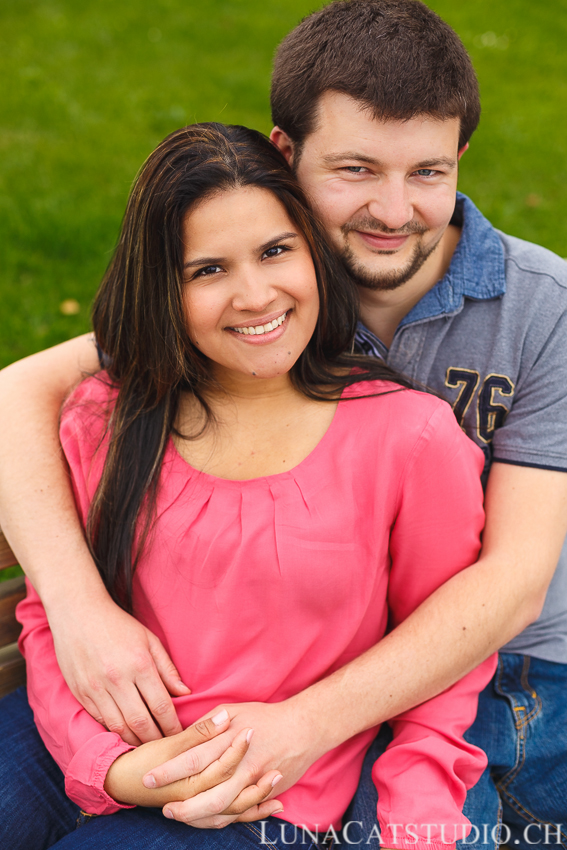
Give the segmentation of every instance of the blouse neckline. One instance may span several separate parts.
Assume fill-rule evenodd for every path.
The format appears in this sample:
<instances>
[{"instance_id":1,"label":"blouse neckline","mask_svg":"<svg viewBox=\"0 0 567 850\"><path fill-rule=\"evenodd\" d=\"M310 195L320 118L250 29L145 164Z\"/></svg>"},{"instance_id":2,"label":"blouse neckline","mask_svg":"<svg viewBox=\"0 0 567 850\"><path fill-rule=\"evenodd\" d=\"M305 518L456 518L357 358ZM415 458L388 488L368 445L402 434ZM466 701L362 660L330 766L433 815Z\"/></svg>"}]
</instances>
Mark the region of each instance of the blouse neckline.
<instances>
[{"instance_id":1,"label":"blouse neckline","mask_svg":"<svg viewBox=\"0 0 567 850\"><path fill-rule=\"evenodd\" d=\"M192 476L197 476L204 481L208 480L216 486L243 486L295 477L295 474L316 460L320 452L326 450L327 443L331 440L341 418L344 405L345 392L350 387L345 387L342 391L332 419L329 425L320 440L306 456L298 463L289 469L279 473L243 479L231 479L218 476L197 469L184 459L176 447L172 436L169 438L164 458L184 467Z\"/></svg>"}]
</instances>

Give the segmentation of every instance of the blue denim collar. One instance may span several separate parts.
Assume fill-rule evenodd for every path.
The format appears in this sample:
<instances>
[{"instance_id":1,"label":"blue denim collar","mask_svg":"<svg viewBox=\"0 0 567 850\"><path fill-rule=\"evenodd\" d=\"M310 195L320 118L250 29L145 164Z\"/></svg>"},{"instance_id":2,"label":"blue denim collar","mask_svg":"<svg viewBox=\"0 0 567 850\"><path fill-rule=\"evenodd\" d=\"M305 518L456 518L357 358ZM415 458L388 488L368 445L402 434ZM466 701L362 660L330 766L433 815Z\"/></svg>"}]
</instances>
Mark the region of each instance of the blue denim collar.
<instances>
[{"instance_id":1,"label":"blue denim collar","mask_svg":"<svg viewBox=\"0 0 567 850\"><path fill-rule=\"evenodd\" d=\"M400 326L421 321L441 315L459 312L466 297L476 300L485 300L501 296L506 292L504 253L502 243L495 229L468 197L461 193L457 193L455 210L451 222L463 228L462 232L447 272L420 300L402 320Z\"/></svg>"}]
</instances>

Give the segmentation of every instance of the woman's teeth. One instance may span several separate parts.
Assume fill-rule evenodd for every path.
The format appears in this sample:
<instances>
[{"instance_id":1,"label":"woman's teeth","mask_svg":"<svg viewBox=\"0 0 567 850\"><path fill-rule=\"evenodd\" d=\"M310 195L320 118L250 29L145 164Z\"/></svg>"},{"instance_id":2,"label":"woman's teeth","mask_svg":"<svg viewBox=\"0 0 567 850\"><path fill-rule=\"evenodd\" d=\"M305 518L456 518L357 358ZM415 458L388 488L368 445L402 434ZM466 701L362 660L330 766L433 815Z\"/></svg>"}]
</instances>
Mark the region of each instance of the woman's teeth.
<instances>
[{"instance_id":1,"label":"woman's teeth","mask_svg":"<svg viewBox=\"0 0 567 850\"><path fill-rule=\"evenodd\" d=\"M263 325L253 326L242 328L231 328L236 332L247 335L258 335L270 332L270 331L274 330L283 323L287 315L287 311L283 315L269 323Z\"/></svg>"}]
</instances>

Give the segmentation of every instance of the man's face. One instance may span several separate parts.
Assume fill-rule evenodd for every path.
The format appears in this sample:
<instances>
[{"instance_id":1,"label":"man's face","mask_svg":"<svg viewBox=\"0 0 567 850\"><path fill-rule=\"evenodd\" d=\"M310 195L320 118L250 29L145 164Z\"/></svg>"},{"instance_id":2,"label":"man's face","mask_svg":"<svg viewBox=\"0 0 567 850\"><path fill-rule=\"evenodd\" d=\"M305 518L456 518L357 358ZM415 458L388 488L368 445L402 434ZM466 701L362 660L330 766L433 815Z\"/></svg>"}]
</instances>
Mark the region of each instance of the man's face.
<instances>
[{"instance_id":1,"label":"man's face","mask_svg":"<svg viewBox=\"0 0 567 850\"><path fill-rule=\"evenodd\" d=\"M454 210L458 171L459 118L440 120L422 116L408 121L376 120L360 103L349 96L335 92L326 92L320 99L317 127L306 139L298 162L293 162L293 149L288 148L298 179L325 226L331 240L346 266L359 285L374 290L393 290L410 280L421 270L423 275L436 265L433 253L442 241ZM285 143L275 130L273 138L286 154Z\"/></svg>"}]
</instances>

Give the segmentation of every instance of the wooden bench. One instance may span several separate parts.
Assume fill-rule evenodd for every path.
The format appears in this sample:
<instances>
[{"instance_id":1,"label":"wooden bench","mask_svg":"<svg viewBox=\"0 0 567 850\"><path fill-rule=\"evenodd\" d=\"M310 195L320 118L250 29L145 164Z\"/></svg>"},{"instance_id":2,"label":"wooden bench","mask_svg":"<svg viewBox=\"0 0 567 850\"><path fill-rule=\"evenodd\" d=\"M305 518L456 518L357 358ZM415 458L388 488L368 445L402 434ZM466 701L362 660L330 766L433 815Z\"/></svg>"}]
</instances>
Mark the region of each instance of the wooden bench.
<instances>
[{"instance_id":1,"label":"wooden bench","mask_svg":"<svg viewBox=\"0 0 567 850\"><path fill-rule=\"evenodd\" d=\"M25 596L26 592L25 587L24 576L15 578L0 582L0 698L14 690L26 682L25 663L17 647L17 640L21 630L21 625L15 619L15 607ZM18 562L0 528L0 570L16 565Z\"/></svg>"}]
</instances>

